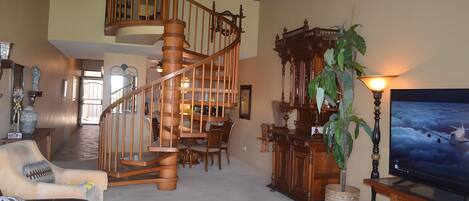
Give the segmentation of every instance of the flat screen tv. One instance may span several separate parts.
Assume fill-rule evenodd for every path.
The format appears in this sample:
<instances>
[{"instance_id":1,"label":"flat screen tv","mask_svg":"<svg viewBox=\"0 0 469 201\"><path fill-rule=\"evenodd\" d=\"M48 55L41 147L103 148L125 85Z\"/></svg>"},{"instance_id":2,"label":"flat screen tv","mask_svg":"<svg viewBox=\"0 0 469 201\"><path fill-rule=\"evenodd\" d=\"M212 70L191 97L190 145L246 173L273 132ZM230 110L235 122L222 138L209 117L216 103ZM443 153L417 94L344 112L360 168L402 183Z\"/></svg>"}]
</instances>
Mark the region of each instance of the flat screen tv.
<instances>
[{"instance_id":1,"label":"flat screen tv","mask_svg":"<svg viewBox=\"0 0 469 201\"><path fill-rule=\"evenodd\" d=\"M458 193L465 196L469 196L469 89L395 89L391 91L390 146L390 156L389 169L391 174L431 185L438 188Z\"/></svg>"}]
</instances>

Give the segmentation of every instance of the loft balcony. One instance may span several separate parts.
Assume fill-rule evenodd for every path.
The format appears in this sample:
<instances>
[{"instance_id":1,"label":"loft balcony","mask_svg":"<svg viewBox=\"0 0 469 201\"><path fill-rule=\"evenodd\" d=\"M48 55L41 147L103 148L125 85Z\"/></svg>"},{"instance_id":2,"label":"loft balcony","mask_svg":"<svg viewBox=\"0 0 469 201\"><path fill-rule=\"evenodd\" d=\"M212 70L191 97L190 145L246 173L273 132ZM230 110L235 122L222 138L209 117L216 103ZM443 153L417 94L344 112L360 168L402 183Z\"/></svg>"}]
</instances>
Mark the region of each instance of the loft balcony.
<instances>
[{"instance_id":1,"label":"loft balcony","mask_svg":"<svg viewBox=\"0 0 469 201\"><path fill-rule=\"evenodd\" d=\"M123 33L121 33L123 28L126 33L130 31L130 30L124 28L131 27L163 26L163 21L167 19L171 2L168 0L106 0L105 30L105 36L118 36ZM141 27L140 32L145 30Z\"/></svg>"}]
</instances>

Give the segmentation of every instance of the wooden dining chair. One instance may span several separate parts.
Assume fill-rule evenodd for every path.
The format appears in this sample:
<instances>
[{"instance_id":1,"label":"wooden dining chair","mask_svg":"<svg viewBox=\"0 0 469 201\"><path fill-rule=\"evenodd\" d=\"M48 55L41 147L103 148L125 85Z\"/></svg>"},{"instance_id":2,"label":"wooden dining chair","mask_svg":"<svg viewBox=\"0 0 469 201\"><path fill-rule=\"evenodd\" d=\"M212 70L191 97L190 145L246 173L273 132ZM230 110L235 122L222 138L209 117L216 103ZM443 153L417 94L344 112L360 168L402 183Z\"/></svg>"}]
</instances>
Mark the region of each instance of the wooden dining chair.
<instances>
[{"instance_id":1,"label":"wooden dining chair","mask_svg":"<svg viewBox=\"0 0 469 201\"><path fill-rule=\"evenodd\" d=\"M229 120L225 122L224 121L223 128L222 144L221 149L222 151L225 150L227 158L227 163L230 164L229 154L230 156L229 149L229 141L231 132L235 125L235 123L230 120Z\"/></svg>"},{"instance_id":2,"label":"wooden dining chair","mask_svg":"<svg viewBox=\"0 0 469 201\"><path fill-rule=\"evenodd\" d=\"M209 156L214 157L212 156L216 154L218 157L218 165L220 170L222 169L221 166L221 150L223 133L222 130L217 129L213 129L208 132L207 137L207 143L204 145L194 145L190 147L191 151L203 155L205 166L205 170L207 173L208 169L208 158Z\"/></svg>"}]
</instances>

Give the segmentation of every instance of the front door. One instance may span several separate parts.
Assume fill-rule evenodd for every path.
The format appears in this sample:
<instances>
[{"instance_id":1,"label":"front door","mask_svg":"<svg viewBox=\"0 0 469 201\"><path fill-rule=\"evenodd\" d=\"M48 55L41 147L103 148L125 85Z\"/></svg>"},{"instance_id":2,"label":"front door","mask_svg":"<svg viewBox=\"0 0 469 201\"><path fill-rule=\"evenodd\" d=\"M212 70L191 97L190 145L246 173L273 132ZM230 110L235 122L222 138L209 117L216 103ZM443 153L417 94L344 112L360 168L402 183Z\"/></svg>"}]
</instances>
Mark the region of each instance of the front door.
<instances>
[{"instance_id":1,"label":"front door","mask_svg":"<svg viewBox=\"0 0 469 201\"><path fill-rule=\"evenodd\" d=\"M102 78L91 78L83 77L81 83L82 88L81 93L81 111L80 124L99 124L99 119L102 112L103 88L103 82Z\"/></svg>"}]
</instances>

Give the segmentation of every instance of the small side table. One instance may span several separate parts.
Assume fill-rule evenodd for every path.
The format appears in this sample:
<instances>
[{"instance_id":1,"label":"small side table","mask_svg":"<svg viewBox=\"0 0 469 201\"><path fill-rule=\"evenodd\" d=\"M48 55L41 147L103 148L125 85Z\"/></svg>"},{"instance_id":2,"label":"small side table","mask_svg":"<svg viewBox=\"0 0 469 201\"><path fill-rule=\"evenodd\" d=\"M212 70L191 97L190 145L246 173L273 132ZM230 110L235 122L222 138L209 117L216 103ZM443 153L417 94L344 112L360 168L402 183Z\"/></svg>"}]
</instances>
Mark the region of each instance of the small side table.
<instances>
[{"instance_id":1,"label":"small side table","mask_svg":"<svg viewBox=\"0 0 469 201\"><path fill-rule=\"evenodd\" d=\"M8 139L6 138L0 139L0 145L11 143L23 140L34 140L37 144L39 148L40 151L47 160L51 161L52 157L52 136L54 132L54 128L36 128L33 134L25 135L24 133L22 139Z\"/></svg>"}]
</instances>

